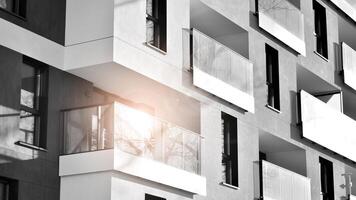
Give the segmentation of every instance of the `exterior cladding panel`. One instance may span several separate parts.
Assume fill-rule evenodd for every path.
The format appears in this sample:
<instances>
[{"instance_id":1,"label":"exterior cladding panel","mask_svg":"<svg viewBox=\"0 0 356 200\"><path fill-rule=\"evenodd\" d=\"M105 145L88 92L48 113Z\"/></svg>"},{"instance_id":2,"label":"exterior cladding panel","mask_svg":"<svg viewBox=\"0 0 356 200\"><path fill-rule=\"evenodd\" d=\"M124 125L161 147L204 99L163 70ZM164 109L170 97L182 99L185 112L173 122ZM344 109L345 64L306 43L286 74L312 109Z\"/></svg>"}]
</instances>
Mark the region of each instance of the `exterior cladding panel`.
<instances>
[{"instance_id":1,"label":"exterior cladding panel","mask_svg":"<svg viewBox=\"0 0 356 200\"><path fill-rule=\"evenodd\" d=\"M49 66L49 74L47 136L47 142L48 152L41 152L25 148L14 144L16 137L18 133L20 101L21 77L22 55L6 48L0 46L0 83L1 87L0 94L0 153L0 176L18 180L19 184L18 188L19 194L18 200L59 200L59 194L60 180L58 174L58 156L60 152L60 142L59 137L61 133L60 123L61 119L61 109L103 103L106 101L114 100L109 97L95 91L92 84L78 77Z\"/></svg>"},{"instance_id":2,"label":"exterior cladding panel","mask_svg":"<svg viewBox=\"0 0 356 200\"><path fill-rule=\"evenodd\" d=\"M40 35L57 43L64 45L65 31L66 0L37 0L35 1L27 0L26 11L26 18L24 19L15 15L0 9L0 17L15 24L31 31Z\"/></svg>"}]
</instances>

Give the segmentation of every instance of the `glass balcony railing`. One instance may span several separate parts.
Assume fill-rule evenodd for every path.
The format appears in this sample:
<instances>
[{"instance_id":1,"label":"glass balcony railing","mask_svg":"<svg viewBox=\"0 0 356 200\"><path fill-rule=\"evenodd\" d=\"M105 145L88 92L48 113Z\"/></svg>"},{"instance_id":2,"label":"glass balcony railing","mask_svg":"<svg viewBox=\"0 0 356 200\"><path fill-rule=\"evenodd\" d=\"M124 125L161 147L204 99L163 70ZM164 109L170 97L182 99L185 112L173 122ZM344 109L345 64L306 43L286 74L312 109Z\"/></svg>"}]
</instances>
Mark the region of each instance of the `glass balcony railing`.
<instances>
[{"instance_id":1,"label":"glass balcony railing","mask_svg":"<svg viewBox=\"0 0 356 200\"><path fill-rule=\"evenodd\" d=\"M193 84L205 90L250 112L254 112L253 83L253 65L249 60L232 50L206 35L195 29L193 29L190 36L192 39L192 45L190 48L190 63L193 67Z\"/></svg>"},{"instance_id":2,"label":"glass balcony railing","mask_svg":"<svg viewBox=\"0 0 356 200\"><path fill-rule=\"evenodd\" d=\"M296 7L292 4L286 0L258 0L259 26L301 54L305 56L304 30L304 17L302 12Z\"/></svg>"},{"instance_id":3,"label":"glass balcony railing","mask_svg":"<svg viewBox=\"0 0 356 200\"><path fill-rule=\"evenodd\" d=\"M262 183L263 199L284 200L311 200L311 186L310 179L301 175L278 166L273 164L266 161L262 161Z\"/></svg>"},{"instance_id":4,"label":"glass balcony railing","mask_svg":"<svg viewBox=\"0 0 356 200\"><path fill-rule=\"evenodd\" d=\"M300 93L301 107L301 116L303 136L308 139L337 153L346 157L351 160L356 161L356 154L349 149L354 149L356 145L356 121L334 108L306 92L302 90Z\"/></svg>"},{"instance_id":5,"label":"glass balcony railing","mask_svg":"<svg viewBox=\"0 0 356 200\"><path fill-rule=\"evenodd\" d=\"M356 90L356 51L349 46L345 43L342 43L342 56L343 62L344 80L345 84L346 84L355 90Z\"/></svg>"},{"instance_id":6,"label":"glass balcony railing","mask_svg":"<svg viewBox=\"0 0 356 200\"><path fill-rule=\"evenodd\" d=\"M168 122L162 120L143 112L124 105L119 103L64 111L64 154L70 154L87 152L108 149L116 149L124 152L158 161L177 168L197 174L200 174L200 147L201 137L197 134Z\"/></svg>"}]
</instances>

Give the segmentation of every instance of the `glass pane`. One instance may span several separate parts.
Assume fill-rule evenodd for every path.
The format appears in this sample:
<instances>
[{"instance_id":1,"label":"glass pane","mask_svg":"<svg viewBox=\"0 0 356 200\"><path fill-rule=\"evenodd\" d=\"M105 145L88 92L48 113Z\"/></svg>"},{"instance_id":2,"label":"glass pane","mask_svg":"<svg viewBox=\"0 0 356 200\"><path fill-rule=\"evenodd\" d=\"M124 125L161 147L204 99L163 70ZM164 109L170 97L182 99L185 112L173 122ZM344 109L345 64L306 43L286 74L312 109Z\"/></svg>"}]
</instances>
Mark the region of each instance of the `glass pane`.
<instances>
[{"instance_id":1,"label":"glass pane","mask_svg":"<svg viewBox=\"0 0 356 200\"><path fill-rule=\"evenodd\" d=\"M7 9L5 10L12 11L12 9L13 5L12 0L0 0L0 8Z\"/></svg>"},{"instance_id":2,"label":"glass pane","mask_svg":"<svg viewBox=\"0 0 356 200\"><path fill-rule=\"evenodd\" d=\"M4 183L0 182L0 200L6 200L6 194L7 192L6 189L7 191L6 187L6 183Z\"/></svg>"},{"instance_id":3,"label":"glass pane","mask_svg":"<svg viewBox=\"0 0 356 200\"><path fill-rule=\"evenodd\" d=\"M35 117L32 113L24 112L26 111L21 111L20 114L20 125L19 123L20 131L23 133L22 138L21 140L28 143L33 144L34 140L35 124Z\"/></svg>"},{"instance_id":4,"label":"glass pane","mask_svg":"<svg viewBox=\"0 0 356 200\"><path fill-rule=\"evenodd\" d=\"M22 68L22 80L21 99L21 105L28 106L26 107L34 108L34 104L36 92L36 69L32 67L27 65L23 65Z\"/></svg>"},{"instance_id":5,"label":"glass pane","mask_svg":"<svg viewBox=\"0 0 356 200\"><path fill-rule=\"evenodd\" d=\"M153 21L149 20L146 20L146 38L147 42L153 45L154 43L154 25Z\"/></svg>"},{"instance_id":6,"label":"glass pane","mask_svg":"<svg viewBox=\"0 0 356 200\"><path fill-rule=\"evenodd\" d=\"M146 9L146 13L151 16L152 16L153 6L152 8L153 4L153 0L147 0L146 4L147 2Z\"/></svg>"}]
</instances>

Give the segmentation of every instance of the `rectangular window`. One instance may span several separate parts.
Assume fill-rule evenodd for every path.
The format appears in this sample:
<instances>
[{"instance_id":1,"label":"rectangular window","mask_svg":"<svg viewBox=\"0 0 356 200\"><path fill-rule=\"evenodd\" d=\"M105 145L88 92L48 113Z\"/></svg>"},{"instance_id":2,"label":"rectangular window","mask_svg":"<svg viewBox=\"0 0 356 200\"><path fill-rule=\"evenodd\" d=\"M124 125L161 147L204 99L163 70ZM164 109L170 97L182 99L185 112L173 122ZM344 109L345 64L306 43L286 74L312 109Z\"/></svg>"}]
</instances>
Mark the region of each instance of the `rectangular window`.
<instances>
[{"instance_id":1,"label":"rectangular window","mask_svg":"<svg viewBox=\"0 0 356 200\"><path fill-rule=\"evenodd\" d=\"M167 199L163 198L155 196L149 194L145 194L145 200L165 200Z\"/></svg>"},{"instance_id":2,"label":"rectangular window","mask_svg":"<svg viewBox=\"0 0 356 200\"><path fill-rule=\"evenodd\" d=\"M225 113L222 113L221 115L222 131L224 144L223 148L222 159L222 164L224 168L223 179L224 183L238 187L238 155L237 157L238 152L237 129L237 120L236 118Z\"/></svg>"},{"instance_id":3,"label":"rectangular window","mask_svg":"<svg viewBox=\"0 0 356 200\"><path fill-rule=\"evenodd\" d=\"M166 51L166 0L147 0L146 3L147 3L146 8L146 39L147 43L158 48L163 51Z\"/></svg>"},{"instance_id":4,"label":"rectangular window","mask_svg":"<svg viewBox=\"0 0 356 200\"><path fill-rule=\"evenodd\" d=\"M0 177L0 200L16 200L18 195L17 194L17 186L18 184L16 180L14 180L6 178Z\"/></svg>"},{"instance_id":5,"label":"rectangular window","mask_svg":"<svg viewBox=\"0 0 356 200\"><path fill-rule=\"evenodd\" d=\"M26 0L0 0L0 8L4 9L21 17L25 18L26 16Z\"/></svg>"},{"instance_id":6,"label":"rectangular window","mask_svg":"<svg viewBox=\"0 0 356 200\"><path fill-rule=\"evenodd\" d=\"M323 56L323 57L328 58L328 54L327 37L327 32L326 15L326 11L324 7L314 0L313 5L314 12L314 16L316 44L316 52Z\"/></svg>"},{"instance_id":7,"label":"rectangular window","mask_svg":"<svg viewBox=\"0 0 356 200\"><path fill-rule=\"evenodd\" d=\"M47 87L47 71L43 64L30 58L24 56L23 60L22 71L22 82L20 104L21 104L20 117L20 122L19 127L21 132L23 133L22 142L44 148L46 147L45 126L46 111L47 103L46 99Z\"/></svg>"},{"instance_id":8,"label":"rectangular window","mask_svg":"<svg viewBox=\"0 0 356 200\"><path fill-rule=\"evenodd\" d=\"M322 200L334 200L334 189L333 170L333 166L332 162L320 157L319 160L320 168L321 186L321 192Z\"/></svg>"},{"instance_id":9,"label":"rectangular window","mask_svg":"<svg viewBox=\"0 0 356 200\"><path fill-rule=\"evenodd\" d=\"M279 62L278 51L266 44L266 83L268 87L268 105L278 110L280 110L280 102L279 81Z\"/></svg>"}]
</instances>

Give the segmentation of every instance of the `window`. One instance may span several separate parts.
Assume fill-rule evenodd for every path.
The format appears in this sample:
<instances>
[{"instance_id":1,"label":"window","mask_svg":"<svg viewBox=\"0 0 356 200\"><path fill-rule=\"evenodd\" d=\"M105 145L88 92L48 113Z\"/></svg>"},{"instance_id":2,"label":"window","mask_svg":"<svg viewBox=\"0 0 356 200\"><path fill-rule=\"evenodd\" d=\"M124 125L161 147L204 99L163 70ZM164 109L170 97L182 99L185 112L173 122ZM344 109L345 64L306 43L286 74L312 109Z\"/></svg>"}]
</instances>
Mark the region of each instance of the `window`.
<instances>
[{"instance_id":1,"label":"window","mask_svg":"<svg viewBox=\"0 0 356 200\"><path fill-rule=\"evenodd\" d=\"M4 9L8 11L24 18L26 17L26 0L0 0L0 8Z\"/></svg>"},{"instance_id":2,"label":"window","mask_svg":"<svg viewBox=\"0 0 356 200\"><path fill-rule=\"evenodd\" d=\"M321 186L321 192L322 200L334 200L334 190L333 171L333 166L332 162L320 157L319 160L320 168Z\"/></svg>"},{"instance_id":3,"label":"window","mask_svg":"<svg viewBox=\"0 0 356 200\"><path fill-rule=\"evenodd\" d=\"M238 159L237 155L238 151L237 134L237 120L236 118L225 113L222 113L221 118L223 138L224 143L222 157L222 164L224 168L223 179L224 183L238 187Z\"/></svg>"},{"instance_id":4,"label":"window","mask_svg":"<svg viewBox=\"0 0 356 200\"><path fill-rule=\"evenodd\" d=\"M159 197L148 194L145 194L145 200L166 200L166 199Z\"/></svg>"},{"instance_id":5,"label":"window","mask_svg":"<svg viewBox=\"0 0 356 200\"><path fill-rule=\"evenodd\" d=\"M17 181L1 177L0 178L0 200L16 200L17 198Z\"/></svg>"},{"instance_id":6,"label":"window","mask_svg":"<svg viewBox=\"0 0 356 200\"><path fill-rule=\"evenodd\" d=\"M323 56L323 57L328 58L327 36L326 14L326 12L325 8L315 1L313 2L314 16L315 29L316 43L316 52Z\"/></svg>"},{"instance_id":7,"label":"window","mask_svg":"<svg viewBox=\"0 0 356 200\"><path fill-rule=\"evenodd\" d=\"M268 87L268 106L269 106L278 110L280 110L280 102L279 81L279 70L278 51L266 44L266 83Z\"/></svg>"},{"instance_id":8,"label":"window","mask_svg":"<svg viewBox=\"0 0 356 200\"><path fill-rule=\"evenodd\" d=\"M47 71L43 64L26 57L23 58L22 73L22 82L20 104L21 104L20 119L19 129L23 133L22 142L40 147L45 148L46 144L45 129L45 116L47 103L46 100L46 93Z\"/></svg>"},{"instance_id":9,"label":"window","mask_svg":"<svg viewBox=\"0 0 356 200\"><path fill-rule=\"evenodd\" d=\"M147 0L146 13L146 39L147 43L158 48L163 51L166 51L166 0Z\"/></svg>"}]
</instances>

